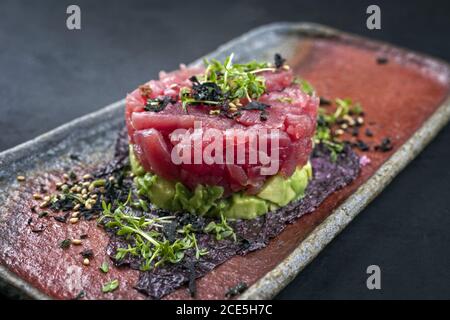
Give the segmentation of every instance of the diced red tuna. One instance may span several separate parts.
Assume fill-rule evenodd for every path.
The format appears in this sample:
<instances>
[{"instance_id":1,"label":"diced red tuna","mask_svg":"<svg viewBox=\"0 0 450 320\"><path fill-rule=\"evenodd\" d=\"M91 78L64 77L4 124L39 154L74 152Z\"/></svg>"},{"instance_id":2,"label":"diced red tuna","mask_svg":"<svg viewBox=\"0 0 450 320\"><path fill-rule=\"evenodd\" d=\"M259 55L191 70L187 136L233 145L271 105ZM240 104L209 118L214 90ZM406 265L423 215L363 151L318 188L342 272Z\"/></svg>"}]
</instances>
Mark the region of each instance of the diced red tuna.
<instances>
[{"instance_id":1,"label":"diced red tuna","mask_svg":"<svg viewBox=\"0 0 450 320\"><path fill-rule=\"evenodd\" d=\"M273 174L279 173L287 177L291 175L297 166L303 166L307 162L312 149L312 139L316 125L317 108L320 100L316 97L305 94L296 84L292 84L293 76L291 71L266 72L262 74L265 78L266 92L257 101L268 105L266 121L262 120L259 111L251 110L241 110L241 116L234 119L210 114L211 107L203 105L188 106L187 112L183 110L178 97L180 88L193 86L189 78L202 72L201 68L190 69L182 67L179 71L168 73L160 73L160 79L151 81L146 84L150 89L144 97L142 90L137 89L127 96L125 113L130 143L132 143L138 159L145 169L167 179L182 182L192 189L199 184L224 186L226 193L244 190L250 193L256 193L269 176L262 173L267 165L262 164L259 158L256 163L250 163L249 149L254 148L261 152L259 144L249 140L239 141L238 137L255 131L261 137L266 134L268 152L273 144L278 142L278 171ZM205 139L204 132L196 131L194 127L195 121L201 121L203 130L216 129L224 147L223 159L226 159L225 147L229 144L234 147L234 162L225 164L194 163L195 138L204 138L199 148L205 152L215 138ZM169 95L173 102L160 112L144 111L146 99L162 98ZM171 154L183 146L191 150L191 164L181 163L174 163ZM237 151L239 142L245 147L245 163L237 163ZM192 139L184 140L180 139L184 134ZM266 133L261 133L260 129L268 129ZM181 134L177 129L185 129ZM226 137L235 137L231 141Z\"/></svg>"}]
</instances>

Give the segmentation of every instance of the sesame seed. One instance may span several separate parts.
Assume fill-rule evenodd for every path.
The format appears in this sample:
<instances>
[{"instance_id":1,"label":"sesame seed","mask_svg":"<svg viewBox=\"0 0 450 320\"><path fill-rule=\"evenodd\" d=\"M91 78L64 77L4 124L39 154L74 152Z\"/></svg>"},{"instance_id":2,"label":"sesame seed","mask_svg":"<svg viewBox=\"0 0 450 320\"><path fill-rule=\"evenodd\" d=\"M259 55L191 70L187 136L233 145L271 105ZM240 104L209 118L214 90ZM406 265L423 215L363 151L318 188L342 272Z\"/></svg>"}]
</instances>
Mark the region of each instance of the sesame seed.
<instances>
[{"instance_id":1,"label":"sesame seed","mask_svg":"<svg viewBox=\"0 0 450 320\"><path fill-rule=\"evenodd\" d=\"M344 133L345 132L341 129L337 129L339 130L336 130L335 134L338 135L343 135Z\"/></svg>"},{"instance_id":2,"label":"sesame seed","mask_svg":"<svg viewBox=\"0 0 450 320\"><path fill-rule=\"evenodd\" d=\"M362 125L364 122L364 118L360 116L358 118L357 116L356 122L360 125Z\"/></svg>"},{"instance_id":3,"label":"sesame seed","mask_svg":"<svg viewBox=\"0 0 450 320\"><path fill-rule=\"evenodd\" d=\"M87 180L92 178L93 177L89 174L85 174L84 176L83 174L83 180Z\"/></svg>"},{"instance_id":4,"label":"sesame seed","mask_svg":"<svg viewBox=\"0 0 450 320\"><path fill-rule=\"evenodd\" d=\"M93 194L89 197L92 199L97 199L98 197L98 195L97 194Z\"/></svg>"},{"instance_id":5,"label":"sesame seed","mask_svg":"<svg viewBox=\"0 0 450 320\"><path fill-rule=\"evenodd\" d=\"M86 257L83 261L83 265L88 266L89 266L90 262L91 261L87 258Z\"/></svg>"},{"instance_id":6,"label":"sesame seed","mask_svg":"<svg viewBox=\"0 0 450 320\"><path fill-rule=\"evenodd\" d=\"M82 199L87 199L88 197L88 195L87 194L83 194L82 197Z\"/></svg>"},{"instance_id":7,"label":"sesame seed","mask_svg":"<svg viewBox=\"0 0 450 320\"><path fill-rule=\"evenodd\" d=\"M48 206L49 204L49 202L48 201L44 201L42 202L41 202L39 206L40 208L44 208Z\"/></svg>"},{"instance_id":8,"label":"sesame seed","mask_svg":"<svg viewBox=\"0 0 450 320\"><path fill-rule=\"evenodd\" d=\"M340 126L341 128L342 129L344 130L348 128L348 124L344 123Z\"/></svg>"},{"instance_id":9,"label":"sesame seed","mask_svg":"<svg viewBox=\"0 0 450 320\"><path fill-rule=\"evenodd\" d=\"M288 65L284 65L283 64L282 69L288 71L286 70L290 70L290 66Z\"/></svg>"},{"instance_id":10,"label":"sesame seed","mask_svg":"<svg viewBox=\"0 0 450 320\"><path fill-rule=\"evenodd\" d=\"M73 207L73 210L77 211L80 207L81 206L79 203L77 204Z\"/></svg>"},{"instance_id":11,"label":"sesame seed","mask_svg":"<svg viewBox=\"0 0 450 320\"><path fill-rule=\"evenodd\" d=\"M72 213L71 216L73 218L77 218L79 216L79 212L77 211L76 211Z\"/></svg>"},{"instance_id":12,"label":"sesame seed","mask_svg":"<svg viewBox=\"0 0 450 320\"><path fill-rule=\"evenodd\" d=\"M87 194L88 190L85 188L84 187L81 191L82 196L83 195Z\"/></svg>"},{"instance_id":13,"label":"sesame seed","mask_svg":"<svg viewBox=\"0 0 450 320\"><path fill-rule=\"evenodd\" d=\"M95 185L94 184L90 184L88 188L89 193L90 192L94 191L95 187Z\"/></svg>"},{"instance_id":14,"label":"sesame seed","mask_svg":"<svg viewBox=\"0 0 450 320\"><path fill-rule=\"evenodd\" d=\"M81 245L82 241L79 239L72 239L71 243L75 245Z\"/></svg>"},{"instance_id":15,"label":"sesame seed","mask_svg":"<svg viewBox=\"0 0 450 320\"><path fill-rule=\"evenodd\" d=\"M89 210L92 209L92 205L90 201L86 201L85 206L85 208Z\"/></svg>"},{"instance_id":16,"label":"sesame seed","mask_svg":"<svg viewBox=\"0 0 450 320\"><path fill-rule=\"evenodd\" d=\"M114 181L116 179L112 176L111 176L107 179L110 181Z\"/></svg>"},{"instance_id":17,"label":"sesame seed","mask_svg":"<svg viewBox=\"0 0 450 320\"><path fill-rule=\"evenodd\" d=\"M64 184L62 182L58 182L55 184L57 188L62 188L60 187Z\"/></svg>"},{"instance_id":18,"label":"sesame seed","mask_svg":"<svg viewBox=\"0 0 450 320\"><path fill-rule=\"evenodd\" d=\"M87 187L91 185L91 183L87 181L88 182L83 182L82 185L83 187Z\"/></svg>"},{"instance_id":19,"label":"sesame seed","mask_svg":"<svg viewBox=\"0 0 450 320\"><path fill-rule=\"evenodd\" d=\"M52 199L51 198L50 196L46 196L42 199L44 199L44 201L48 202Z\"/></svg>"},{"instance_id":20,"label":"sesame seed","mask_svg":"<svg viewBox=\"0 0 450 320\"><path fill-rule=\"evenodd\" d=\"M66 173L63 174L63 179L68 180L69 179L69 175Z\"/></svg>"},{"instance_id":21,"label":"sesame seed","mask_svg":"<svg viewBox=\"0 0 450 320\"><path fill-rule=\"evenodd\" d=\"M132 178L135 176L134 173L131 172L129 175L131 179Z\"/></svg>"},{"instance_id":22,"label":"sesame seed","mask_svg":"<svg viewBox=\"0 0 450 320\"><path fill-rule=\"evenodd\" d=\"M16 177L17 180L21 182L24 181L25 181L25 176L21 175L20 175Z\"/></svg>"},{"instance_id":23,"label":"sesame seed","mask_svg":"<svg viewBox=\"0 0 450 320\"><path fill-rule=\"evenodd\" d=\"M75 190L77 193L80 193L82 189L80 186L77 186Z\"/></svg>"},{"instance_id":24,"label":"sesame seed","mask_svg":"<svg viewBox=\"0 0 450 320\"><path fill-rule=\"evenodd\" d=\"M345 120L348 124L350 126L354 126L355 124L355 120L351 117L347 115L345 115L344 117L343 115L343 120Z\"/></svg>"},{"instance_id":25,"label":"sesame seed","mask_svg":"<svg viewBox=\"0 0 450 320\"><path fill-rule=\"evenodd\" d=\"M72 218L68 221L72 224L74 224L78 222L80 220L77 218Z\"/></svg>"},{"instance_id":26,"label":"sesame seed","mask_svg":"<svg viewBox=\"0 0 450 320\"><path fill-rule=\"evenodd\" d=\"M42 195L38 194L39 193L34 193L33 196L34 199L37 200L41 200L42 199Z\"/></svg>"}]
</instances>

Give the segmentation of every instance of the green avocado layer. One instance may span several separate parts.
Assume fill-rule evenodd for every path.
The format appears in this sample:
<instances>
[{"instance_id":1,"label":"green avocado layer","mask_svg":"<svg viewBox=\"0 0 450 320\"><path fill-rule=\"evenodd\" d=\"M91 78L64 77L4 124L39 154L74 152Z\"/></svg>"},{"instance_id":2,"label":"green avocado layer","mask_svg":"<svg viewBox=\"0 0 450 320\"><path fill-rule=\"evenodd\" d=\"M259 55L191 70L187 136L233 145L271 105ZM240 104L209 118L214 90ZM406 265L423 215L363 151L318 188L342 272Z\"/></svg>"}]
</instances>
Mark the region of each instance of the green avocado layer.
<instances>
[{"instance_id":1,"label":"green avocado layer","mask_svg":"<svg viewBox=\"0 0 450 320\"><path fill-rule=\"evenodd\" d=\"M286 205L292 201L302 198L309 181L312 177L312 168L309 162L301 168L297 168L292 176L287 179L277 174L268 179L258 194L254 195L248 195L242 192L238 192L226 198L222 198L224 190L219 186L209 186L199 185L192 191L179 182L169 181L151 173L145 171L136 158L132 147L130 144L130 157L131 169L135 176L135 183L139 194L149 199L156 207L173 211L187 211L193 214L201 215L218 216L222 213L227 219L253 219L270 211Z\"/></svg>"}]
</instances>

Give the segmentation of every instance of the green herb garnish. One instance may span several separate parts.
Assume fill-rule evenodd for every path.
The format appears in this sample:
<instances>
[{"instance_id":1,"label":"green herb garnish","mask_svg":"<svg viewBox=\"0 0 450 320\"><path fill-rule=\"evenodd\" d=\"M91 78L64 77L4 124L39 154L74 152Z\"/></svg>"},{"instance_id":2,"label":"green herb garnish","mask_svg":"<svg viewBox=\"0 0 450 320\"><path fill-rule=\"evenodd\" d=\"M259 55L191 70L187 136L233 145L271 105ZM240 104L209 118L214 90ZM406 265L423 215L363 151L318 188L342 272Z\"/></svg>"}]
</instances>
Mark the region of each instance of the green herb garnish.
<instances>
[{"instance_id":1,"label":"green herb garnish","mask_svg":"<svg viewBox=\"0 0 450 320\"><path fill-rule=\"evenodd\" d=\"M336 124L351 114L359 114L362 112L362 108L359 103L353 104L352 99L335 99L336 111L329 113L324 107L319 107L319 112L318 116L317 127L314 138L316 144L322 143L331 153L331 160L336 162L338 154L342 152L344 148L344 143L336 138L333 134L331 128Z\"/></svg>"},{"instance_id":2,"label":"green herb garnish","mask_svg":"<svg viewBox=\"0 0 450 320\"><path fill-rule=\"evenodd\" d=\"M65 239L63 240L59 243L59 247L63 249L65 249L69 248L71 244L71 240L69 239Z\"/></svg>"},{"instance_id":3,"label":"green herb garnish","mask_svg":"<svg viewBox=\"0 0 450 320\"><path fill-rule=\"evenodd\" d=\"M104 284L102 287L102 292L104 293L108 293L112 292L118 288L119 286L119 280L115 279L116 280L113 280Z\"/></svg>"},{"instance_id":4,"label":"green herb garnish","mask_svg":"<svg viewBox=\"0 0 450 320\"><path fill-rule=\"evenodd\" d=\"M294 77L293 83L298 85L303 92L310 96L311 96L314 94L315 90L313 86L307 81L298 77L296 77L295 79Z\"/></svg>"},{"instance_id":5,"label":"green herb garnish","mask_svg":"<svg viewBox=\"0 0 450 320\"><path fill-rule=\"evenodd\" d=\"M192 90L188 88L183 88L180 92L180 97L184 108L189 104L196 104L217 105L222 106L229 101L246 98L250 102L254 99L258 99L265 91L265 79L257 74L266 71L275 71L276 69L271 67L266 63L261 63L254 61L244 64L233 63L234 53L227 57L223 63L215 59L204 60L206 70L202 76L190 78L193 83Z\"/></svg>"},{"instance_id":6,"label":"green herb garnish","mask_svg":"<svg viewBox=\"0 0 450 320\"><path fill-rule=\"evenodd\" d=\"M126 248L118 248L114 259L120 260L124 259L127 255L137 256L141 257L143 261L141 267L143 271L149 270L165 263L178 263L184 258L186 249L194 249L197 259L201 256L208 253L207 251L199 248L197 242L195 234L187 225L178 231L185 236L182 238L178 238L171 242L165 236L161 230L164 224L171 223L175 216L168 216L149 218L144 216L138 217L125 213L125 208L131 199L131 192L127 200L124 204L119 204L113 212L110 204L102 203L103 210L103 214L99 221L106 219L105 227L117 230L116 234L132 240L132 244L128 244Z\"/></svg>"},{"instance_id":7,"label":"green herb garnish","mask_svg":"<svg viewBox=\"0 0 450 320\"><path fill-rule=\"evenodd\" d=\"M216 223L215 221L210 222L205 228L204 231L207 233L211 233L215 234L216 240L221 240L225 239L229 237L232 237L235 242L237 241L235 232L234 232L233 228L229 226L226 219L222 213L221 214L221 219L220 223Z\"/></svg>"},{"instance_id":8,"label":"green herb garnish","mask_svg":"<svg viewBox=\"0 0 450 320\"><path fill-rule=\"evenodd\" d=\"M109 264L107 262L103 262L99 269L104 273L108 273L109 271Z\"/></svg>"}]
</instances>

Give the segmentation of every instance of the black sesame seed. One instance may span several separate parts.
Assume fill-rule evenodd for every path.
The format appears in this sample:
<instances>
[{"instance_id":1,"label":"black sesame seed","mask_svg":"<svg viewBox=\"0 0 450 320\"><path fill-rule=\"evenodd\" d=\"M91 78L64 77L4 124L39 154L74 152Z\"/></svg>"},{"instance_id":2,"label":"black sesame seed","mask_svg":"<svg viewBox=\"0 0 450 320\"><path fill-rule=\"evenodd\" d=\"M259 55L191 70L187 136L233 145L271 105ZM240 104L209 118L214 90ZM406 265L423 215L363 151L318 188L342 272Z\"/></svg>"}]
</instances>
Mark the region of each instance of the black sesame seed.
<instances>
[{"instance_id":1,"label":"black sesame seed","mask_svg":"<svg viewBox=\"0 0 450 320\"><path fill-rule=\"evenodd\" d=\"M331 105L331 101L324 97L320 97L320 105L323 106L327 106Z\"/></svg>"},{"instance_id":2,"label":"black sesame seed","mask_svg":"<svg viewBox=\"0 0 450 320\"><path fill-rule=\"evenodd\" d=\"M362 140L358 140L356 144L356 147L360 150L364 152L369 151L370 149L368 145L363 141Z\"/></svg>"},{"instance_id":3,"label":"black sesame seed","mask_svg":"<svg viewBox=\"0 0 450 320\"><path fill-rule=\"evenodd\" d=\"M87 249L80 252L80 255L84 258L88 258L88 259L93 257L94 254L92 249Z\"/></svg>"},{"instance_id":4,"label":"black sesame seed","mask_svg":"<svg viewBox=\"0 0 450 320\"><path fill-rule=\"evenodd\" d=\"M376 64L382 65L387 64L389 61L387 57L377 57L376 62L378 63Z\"/></svg>"},{"instance_id":5,"label":"black sesame seed","mask_svg":"<svg viewBox=\"0 0 450 320\"><path fill-rule=\"evenodd\" d=\"M274 62L275 66L277 69L282 67L284 64L286 60L287 59L285 59L278 53L277 52L274 56Z\"/></svg>"},{"instance_id":6,"label":"black sesame seed","mask_svg":"<svg viewBox=\"0 0 450 320\"><path fill-rule=\"evenodd\" d=\"M61 216L54 216L54 218L57 222L66 223L69 216L69 213L67 213Z\"/></svg>"},{"instance_id":7,"label":"black sesame seed","mask_svg":"<svg viewBox=\"0 0 450 320\"><path fill-rule=\"evenodd\" d=\"M368 137L372 137L373 135L373 133L368 127L365 131L365 135Z\"/></svg>"}]
</instances>

